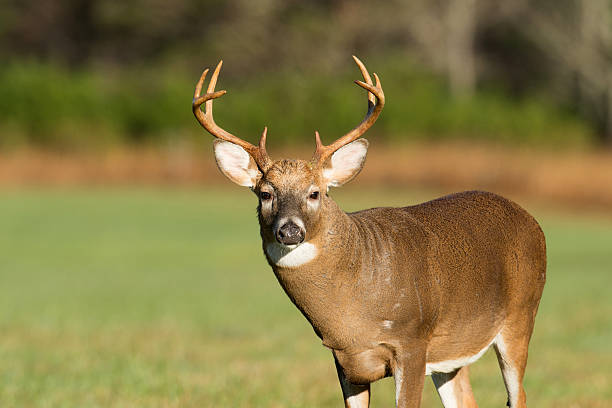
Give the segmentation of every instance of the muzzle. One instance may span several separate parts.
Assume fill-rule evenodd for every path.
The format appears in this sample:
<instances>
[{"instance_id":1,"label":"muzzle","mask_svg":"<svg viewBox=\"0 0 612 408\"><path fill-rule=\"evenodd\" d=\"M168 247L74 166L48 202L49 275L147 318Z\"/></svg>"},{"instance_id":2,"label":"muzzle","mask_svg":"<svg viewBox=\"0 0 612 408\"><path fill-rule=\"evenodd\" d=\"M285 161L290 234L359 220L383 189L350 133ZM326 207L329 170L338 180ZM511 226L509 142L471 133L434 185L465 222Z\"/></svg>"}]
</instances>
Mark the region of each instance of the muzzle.
<instances>
[{"instance_id":1,"label":"muzzle","mask_svg":"<svg viewBox=\"0 0 612 408\"><path fill-rule=\"evenodd\" d=\"M293 222L294 221L289 220L282 225L278 229L276 233L276 240L280 243L284 245L295 245L300 243L304 241L305 236L305 232L300 226Z\"/></svg>"}]
</instances>

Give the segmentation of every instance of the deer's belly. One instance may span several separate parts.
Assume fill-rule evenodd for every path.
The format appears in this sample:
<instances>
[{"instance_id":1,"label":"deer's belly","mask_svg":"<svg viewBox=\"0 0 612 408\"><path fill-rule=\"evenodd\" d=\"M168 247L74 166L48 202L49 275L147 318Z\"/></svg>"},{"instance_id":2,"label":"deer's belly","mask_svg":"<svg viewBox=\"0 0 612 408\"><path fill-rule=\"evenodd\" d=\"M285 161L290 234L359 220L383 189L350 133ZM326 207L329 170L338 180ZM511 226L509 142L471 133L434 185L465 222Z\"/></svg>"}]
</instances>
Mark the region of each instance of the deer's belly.
<instances>
[{"instance_id":1,"label":"deer's belly","mask_svg":"<svg viewBox=\"0 0 612 408\"><path fill-rule=\"evenodd\" d=\"M450 373L460 368L471 364L479 359L490 347L494 342L495 339L486 346L474 354L468 354L454 358L447 359L447 360L431 362L427 362L426 367L426 375L430 375L433 373Z\"/></svg>"},{"instance_id":2,"label":"deer's belly","mask_svg":"<svg viewBox=\"0 0 612 408\"><path fill-rule=\"evenodd\" d=\"M383 347L379 347L356 352L334 351L335 356L343 370L346 377L352 384L368 384L389 375L390 371L389 367L390 363L390 354L389 350Z\"/></svg>"},{"instance_id":3,"label":"deer's belly","mask_svg":"<svg viewBox=\"0 0 612 408\"><path fill-rule=\"evenodd\" d=\"M470 344L459 344L448 340L440 345L433 341L430 345L431 347L428 351L428 355L426 367L426 376L435 373L450 373L461 367L471 364L479 359L497 340L500 333L498 328L495 333L489 335L485 338L480 338L479 341L474 341ZM440 340L436 339L437 343Z\"/></svg>"}]
</instances>

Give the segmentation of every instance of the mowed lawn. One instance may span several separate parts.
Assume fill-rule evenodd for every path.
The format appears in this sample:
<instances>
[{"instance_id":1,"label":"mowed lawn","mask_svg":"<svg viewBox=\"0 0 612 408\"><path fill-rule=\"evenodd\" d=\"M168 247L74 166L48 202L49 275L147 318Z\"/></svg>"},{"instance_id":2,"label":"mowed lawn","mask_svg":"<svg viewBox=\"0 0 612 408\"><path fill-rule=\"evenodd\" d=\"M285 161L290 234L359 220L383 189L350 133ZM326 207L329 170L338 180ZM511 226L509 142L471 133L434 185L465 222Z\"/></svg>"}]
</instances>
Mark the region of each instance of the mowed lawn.
<instances>
[{"instance_id":1,"label":"mowed lawn","mask_svg":"<svg viewBox=\"0 0 612 408\"><path fill-rule=\"evenodd\" d=\"M246 190L203 187L199 189L24 190L0 192L0 407L342 407L341 395L331 356L282 291L262 255L255 210L256 198ZM541 221L548 240L549 256L548 280L532 340L526 382L530 407L612 407L612 222L608 219L555 213L527 206ZM505 407L506 396L494 353L490 351L472 367L472 382L480 407ZM363 206L412 204L434 195L354 189L334 193L343 207L354 210ZM389 407L394 405L393 381L388 378L373 385L372 407ZM424 392L424 408L441 406L429 379Z\"/></svg>"}]
</instances>

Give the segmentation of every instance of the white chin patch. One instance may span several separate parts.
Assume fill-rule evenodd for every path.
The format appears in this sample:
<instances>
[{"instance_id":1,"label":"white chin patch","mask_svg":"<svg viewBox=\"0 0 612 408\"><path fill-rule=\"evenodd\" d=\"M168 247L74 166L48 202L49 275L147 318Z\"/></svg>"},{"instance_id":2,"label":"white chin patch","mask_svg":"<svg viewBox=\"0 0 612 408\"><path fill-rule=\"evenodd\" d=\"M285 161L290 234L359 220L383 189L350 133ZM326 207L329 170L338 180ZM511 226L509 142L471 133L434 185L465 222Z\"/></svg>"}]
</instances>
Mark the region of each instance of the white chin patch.
<instances>
[{"instance_id":1,"label":"white chin patch","mask_svg":"<svg viewBox=\"0 0 612 408\"><path fill-rule=\"evenodd\" d=\"M283 245L276 242L266 245L266 252L272 262L276 265L283 268L296 268L306 264L316 258L318 251L316 246L310 243L306 242L296 245Z\"/></svg>"}]
</instances>

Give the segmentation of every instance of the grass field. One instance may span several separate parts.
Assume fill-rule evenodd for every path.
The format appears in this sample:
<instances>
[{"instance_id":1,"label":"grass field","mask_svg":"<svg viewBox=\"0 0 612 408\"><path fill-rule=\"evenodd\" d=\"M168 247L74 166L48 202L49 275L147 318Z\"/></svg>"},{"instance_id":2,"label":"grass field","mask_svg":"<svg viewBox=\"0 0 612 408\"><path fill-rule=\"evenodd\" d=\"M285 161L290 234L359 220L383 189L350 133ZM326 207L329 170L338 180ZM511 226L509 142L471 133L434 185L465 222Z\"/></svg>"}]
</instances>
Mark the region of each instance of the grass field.
<instances>
[{"instance_id":1,"label":"grass field","mask_svg":"<svg viewBox=\"0 0 612 408\"><path fill-rule=\"evenodd\" d=\"M332 357L283 293L261 254L254 196L247 191L204 188L200 190L28 190L2 191L0 200L0 407L342 407ZM527 206L540 219L548 240L549 256L548 278L530 350L526 386L530 407L612 407L612 220L569 216ZM481 407L504 407L506 398L494 353L488 352L472 369L472 384ZM345 209L386 204L407 204L431 197L424 193L397 194L386 191L339 190L336 196ZM393 380L387 379L374 384L372 407L394 406ZM426 381L423 407L441 407L430 381Z\"/></svg>"}]
</instances>

